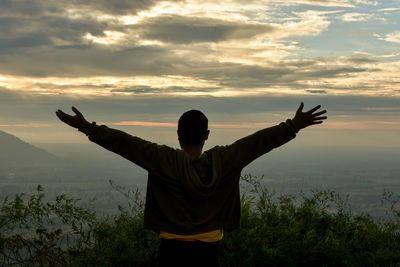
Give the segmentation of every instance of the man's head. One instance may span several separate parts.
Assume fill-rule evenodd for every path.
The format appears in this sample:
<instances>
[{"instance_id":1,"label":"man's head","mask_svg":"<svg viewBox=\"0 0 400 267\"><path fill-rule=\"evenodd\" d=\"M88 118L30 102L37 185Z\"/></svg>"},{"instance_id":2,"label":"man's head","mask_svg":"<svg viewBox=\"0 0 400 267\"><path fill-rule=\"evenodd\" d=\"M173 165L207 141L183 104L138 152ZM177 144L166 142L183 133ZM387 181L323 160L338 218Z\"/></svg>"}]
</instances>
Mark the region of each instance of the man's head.
<instances>
[{"instance_id":1,"label":"man's head","mask_svg":"<svg viewBox=\"0 0 400 267\"><path fill-rule=\"evenodd\" d=\"M183 114L180 118L178 122L178 133L179 141L185 145L201 145L204 141L208 139L209 130L208 129L208 120L206 116L200 111L196 110L189 110Z\"/></svg>"}]
</instances>

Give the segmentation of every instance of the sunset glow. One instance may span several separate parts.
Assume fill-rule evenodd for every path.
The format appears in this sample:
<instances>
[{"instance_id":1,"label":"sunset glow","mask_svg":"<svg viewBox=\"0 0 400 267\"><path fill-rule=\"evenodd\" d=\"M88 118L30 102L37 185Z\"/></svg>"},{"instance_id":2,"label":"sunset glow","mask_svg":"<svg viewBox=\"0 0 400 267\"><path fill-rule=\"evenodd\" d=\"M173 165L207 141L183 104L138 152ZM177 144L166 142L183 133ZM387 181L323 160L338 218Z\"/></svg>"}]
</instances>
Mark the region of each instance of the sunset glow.
<instances>
[{"instance_id":1,"label":"sunset glow","mask_svg":"<svg viewBox=\"0 0 400 267\"><path fill-rule=\"evenodd\" d=\"M393 132L399 130L400 83L400 37L399 26L400 10L398 1L346 0L315 1L309 0L216 1L212 0L160 1L129 1L119 5L100 1L88 2L74 1L63 4L48 0L40 1L9 1L0 3L3 35L0 47L0 94L6 114L0 118L0 126L17 133L19 128L54 125L53 110L61 104L80 106L84 111L87 104L91 105L92 114L103 114L99 120L118 126L172 127L171 121L186 109L198 108L210 113L221 123L212 122L214 126L232 130L246 128L253 129L271 126L270 120L280 120L292 115L299 102L318 103L329 108L329 121L319 129L363 130L376 129ZM263 119L263 114L283 114L284 116ZM238 114L237 120L222 121L230 114ZM135 106L135 119L130 121L131 106ZM21 111L31 107L30 117ZM343 121L341 116L350 116L350 121ZM253 104L263 100L270 104Z\"/></svg>"}]
</instances>

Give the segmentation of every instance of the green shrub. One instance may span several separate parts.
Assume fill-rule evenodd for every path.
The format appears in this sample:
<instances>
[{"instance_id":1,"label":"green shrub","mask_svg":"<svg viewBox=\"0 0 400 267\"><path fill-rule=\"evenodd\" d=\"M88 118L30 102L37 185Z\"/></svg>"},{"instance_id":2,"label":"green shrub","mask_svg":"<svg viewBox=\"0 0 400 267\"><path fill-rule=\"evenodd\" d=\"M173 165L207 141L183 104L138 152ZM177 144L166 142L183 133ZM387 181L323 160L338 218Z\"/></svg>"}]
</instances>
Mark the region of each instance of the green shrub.
<instances>
[{"instance_id":1,"label":"green shrub","mask_svg":"<svg viewBox=\"0 0 400 267\"><path fill-rule=\"evenodd\" d=\"M387 209L387 217L378 221L366 213L353 215L347 199L343 200L338 194L332 191L314 191L309 194L301 193L297 196L289 195L276 195L261 184L262 179L249 175L244 175L241 180L251 188L241 199L241 228L226 234L221 242L220 266L400 266L400 227L399 196L387 190L383 194L382 203ZM13 200L5 199L0 210L0 266L151 266L158 243L158 238L156 234L143 228L143 198L139 191L130 191L111 183L112 187L127 197L128 204L127 208L118 207L118 211L115 215L101 218L95 216L92 208L82 209L77 200L63 195L57 197L55 202L44 202L42 188L38 187L37 193L31 196L17 195Z\"/></svg>"},{"instance_id":2,"label":"green shrub","mask_svg":"<svg viewBox=\"0 0 400 267\"><path fill-rule=\"evenodd\" d=\"M127 191L123 188L115 185L110 181L111 186L125 196L129 201L127 210L118 206L119 213L113 216L99 220L97 224L91 227L93 242L91 247L83 251L78 256L74 258L74 266L151 266L154 256L155 251L158 245L158 237L154 232L143 229L143 220L144 204L143 199L139 191Z\"/></svg>"},{"instance_id":3,"label":"green shrub","mask_svg":"<svg viewBox=\"0 0 400 267\"><path fill-rule=\"evenodd\" d=\"M0 266L64 266L69 264L70 260L69 254L79 251L86 247L90 246L90 237L88 233L95 223L95 215L90 208L82 208L77 205L79 200L71 198L65 195L61 195L57 196L54 202L44 202L44 195L42 187L38 185L36 194L28 196L22 193L16 195L11 201L6 197L3 201L0 211Z\"/></svg>"},{"instance_id":4,"label":"green shrub","mask_svg":"<svg viewBox=\"0 0 400 267\"><path fill-rule=\"evenodd\" d=\"M249 196L242 196L242 209L241 228L231 233L227 233L221 243L222 249L221 262L223 266L400 266L399 213L393 208L397 205L393 200L394 195L385 191L386 202L390 204L390 212L395 215L391 220L383 222L374 221L369 214L353 215L350 210L347 201L343 201L338 194L332 191L315 191L310 197L300 193L300 199L290 195L283 195L276 197L262 186L259 179L250 175L246 175L242 179L252 186Z\"/></svg>"}]
</instances>

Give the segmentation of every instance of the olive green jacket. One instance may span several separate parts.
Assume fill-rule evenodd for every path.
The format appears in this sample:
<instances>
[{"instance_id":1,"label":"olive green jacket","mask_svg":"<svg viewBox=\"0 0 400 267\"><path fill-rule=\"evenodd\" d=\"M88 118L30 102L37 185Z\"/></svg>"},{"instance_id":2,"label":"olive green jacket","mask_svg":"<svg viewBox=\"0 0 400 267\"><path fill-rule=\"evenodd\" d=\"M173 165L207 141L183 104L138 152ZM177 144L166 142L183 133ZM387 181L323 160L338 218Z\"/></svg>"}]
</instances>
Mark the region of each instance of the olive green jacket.
<instances>
[{"instance_id":1,"label":"olive green jacket","mask_svg":"<svg viewBox=\"0 0 400 267\"><path fill-rule=\"evenodd\" d=\"M192 159L186 152L163 145L159 145L128 134L122 131L92 124L88 129L79 129L88 135L90 140L116 153L138 165L148 171L148 178L144 217L144 227L148 229L183 235L197 234L219 229L230 231L239 227L240 217L240 203L239 182L242 169L252 161L271 150L284 144L295 137L296 133L289 120L278 125L261 130L237 141L230 145L214 147L204 152L199 159Z\"/></svg>"}]
</instances>

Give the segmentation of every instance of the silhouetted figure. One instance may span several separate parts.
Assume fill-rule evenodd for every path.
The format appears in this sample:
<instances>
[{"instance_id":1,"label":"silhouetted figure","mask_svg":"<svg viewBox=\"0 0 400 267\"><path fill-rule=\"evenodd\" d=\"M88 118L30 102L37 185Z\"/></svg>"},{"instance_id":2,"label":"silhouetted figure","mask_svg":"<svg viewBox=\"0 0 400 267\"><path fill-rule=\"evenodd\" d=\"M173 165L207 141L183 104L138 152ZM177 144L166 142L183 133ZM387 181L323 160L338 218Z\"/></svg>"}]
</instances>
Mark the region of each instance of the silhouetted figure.
<instances>
[{"instance_id":1,"label":"silhouetted figure","mask_svg":"<svg viewBox=\"0 0 400 267\"><path fill-rule=\"evenodd\" d=\"M157 257L160 266L219 266L218 257L219 241L223 238L223 231L231 231L239 227L240 215L240 202L239 183L241 170L252 161L271 150L284 144L295 137L299 130L312 125L321 123L328 117L322 116L326 111L318 111L320 105L304 113L302 102L293 119L289 119L275 126L264 129L226 146L217 146L202 153L204 144L209 134L207 117L201 112L196 110L186 111L179 119L177 132L181 150L162 145L156 144L103 125L99 126L94 122L90 124L74 106L72 109L76 115L71 116L58 109L56 113L60 120L86 134L92 142L96 143L111 151L116 153L149 171L144 216L144 227L160 234L160 244Z\"/></svg>"}]
</instances>

